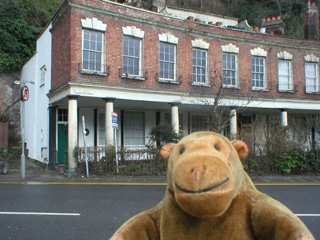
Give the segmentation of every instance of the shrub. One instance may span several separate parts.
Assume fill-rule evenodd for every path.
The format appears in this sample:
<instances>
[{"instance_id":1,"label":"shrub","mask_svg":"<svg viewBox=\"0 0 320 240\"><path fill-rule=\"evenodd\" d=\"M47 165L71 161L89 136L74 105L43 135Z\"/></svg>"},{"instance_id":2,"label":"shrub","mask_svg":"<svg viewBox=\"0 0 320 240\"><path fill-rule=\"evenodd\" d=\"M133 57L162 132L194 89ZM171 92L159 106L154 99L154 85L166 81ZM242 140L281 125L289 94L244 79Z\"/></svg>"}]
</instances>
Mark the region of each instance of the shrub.
<instances>
[{"instance_id":1,"label":"shrub","mask_svg":"<svg viewBox=\"0 0 320 240\"><path fill-rule=\"evenodd\" d=\"M157 127L152 128L149 134L151 143L150 144L150 145L154 145L155 142L159 147L165 145L163 144L169 143L171 142L176 143L183 138L184 134L182 130L181 129L179 133L175 133L173 128L171 125L167 124L163 124L159 125L155 126Z\"/></svg>"}]
</instances>

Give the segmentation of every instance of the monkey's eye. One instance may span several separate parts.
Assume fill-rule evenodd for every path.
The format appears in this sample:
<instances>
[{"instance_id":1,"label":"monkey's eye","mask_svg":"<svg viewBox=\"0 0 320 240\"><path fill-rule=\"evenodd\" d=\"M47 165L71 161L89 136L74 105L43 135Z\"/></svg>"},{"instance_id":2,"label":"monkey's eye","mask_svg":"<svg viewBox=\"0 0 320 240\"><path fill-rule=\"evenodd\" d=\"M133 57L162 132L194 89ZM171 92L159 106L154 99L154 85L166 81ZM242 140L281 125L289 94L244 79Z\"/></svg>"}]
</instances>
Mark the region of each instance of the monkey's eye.
<instances>
[{"instance_id":1,"label":"monkey's eye","mask_svg":"<svg viewBox=\"0 0 320 240\"><path fill-rule=\"evenodd\" d=\"M221 149L218 145L214 145L214 148L218 151L219 151L220 153Z\"/></svg>"},{"instance_id":2,"label":"monkey's eye","mask_svg":"<svg viewBox=\"0 0 320 240\"><path fill-rule=\"evenodd\" d=\"M180 154L183 154L185 152L185 148L183 146L180 150Z\"/></svg>"}]
</instances>

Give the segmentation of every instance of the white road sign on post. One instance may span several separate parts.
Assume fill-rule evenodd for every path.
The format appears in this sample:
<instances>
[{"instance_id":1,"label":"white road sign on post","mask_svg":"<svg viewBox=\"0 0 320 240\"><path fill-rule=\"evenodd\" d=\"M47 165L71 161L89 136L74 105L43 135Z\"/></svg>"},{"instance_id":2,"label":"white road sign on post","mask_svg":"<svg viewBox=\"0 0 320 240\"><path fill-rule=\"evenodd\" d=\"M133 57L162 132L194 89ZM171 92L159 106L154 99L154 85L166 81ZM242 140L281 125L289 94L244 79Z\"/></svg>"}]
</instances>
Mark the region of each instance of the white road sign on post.
<instances>
[{"instance_id":1,"label":"white road sign on post","mask_svg":"<svg viewBox=\"0 0 320 240\"><path fill-rule=\"evenodd\" d=\"M116 157L116 161L117 173L119 173L118 159L117 154L117 130L119 126L118 125L118 114L116 112L112 112L112 127L114 130L114 137L115 137L114 141L115 145Z\"/></svg>"}]
</instances>

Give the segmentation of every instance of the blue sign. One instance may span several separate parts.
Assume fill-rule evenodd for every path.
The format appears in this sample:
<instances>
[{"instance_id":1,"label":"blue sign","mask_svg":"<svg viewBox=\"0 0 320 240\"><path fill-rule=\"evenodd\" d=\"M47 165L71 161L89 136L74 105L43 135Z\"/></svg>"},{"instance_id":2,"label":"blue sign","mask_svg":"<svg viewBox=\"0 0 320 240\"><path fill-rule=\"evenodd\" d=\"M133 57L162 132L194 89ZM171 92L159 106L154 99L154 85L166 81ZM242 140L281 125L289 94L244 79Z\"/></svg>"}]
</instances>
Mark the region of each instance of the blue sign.
<instances>
[{"instance_id":1,"label":"blue sign","mask_svg":"<svg viewBox=\"0 0 320 240\"><path fill-rule=\"evenodd\" d=\"M118 129L118 114L116 112L112 112L112 128L117 129Z\"/></svg>"}]
</instances>

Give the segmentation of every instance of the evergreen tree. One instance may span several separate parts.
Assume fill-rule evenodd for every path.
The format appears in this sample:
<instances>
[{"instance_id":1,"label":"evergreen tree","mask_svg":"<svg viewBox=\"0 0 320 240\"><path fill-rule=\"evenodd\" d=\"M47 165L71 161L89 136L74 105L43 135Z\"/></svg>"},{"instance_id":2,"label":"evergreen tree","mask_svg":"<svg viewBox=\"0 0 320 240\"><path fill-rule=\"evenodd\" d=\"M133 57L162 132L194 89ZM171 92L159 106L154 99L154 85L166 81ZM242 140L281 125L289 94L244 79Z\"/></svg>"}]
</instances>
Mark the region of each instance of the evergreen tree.
<instances>
[{"instance_id":1,"label":"evergreen tree","mask_svg":"<svg viewBox=\"0 0 320 240\"><path fill-rule=\"evenodd\" d=\"M36 39L55 12L58 8L62 0L56 0L52 1L46 0L0 0L0 73L5 72L9 72L19 70L23 64L31 57L35 50L36 44Z\"/></svg>"}]
</instances>

